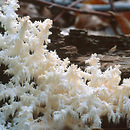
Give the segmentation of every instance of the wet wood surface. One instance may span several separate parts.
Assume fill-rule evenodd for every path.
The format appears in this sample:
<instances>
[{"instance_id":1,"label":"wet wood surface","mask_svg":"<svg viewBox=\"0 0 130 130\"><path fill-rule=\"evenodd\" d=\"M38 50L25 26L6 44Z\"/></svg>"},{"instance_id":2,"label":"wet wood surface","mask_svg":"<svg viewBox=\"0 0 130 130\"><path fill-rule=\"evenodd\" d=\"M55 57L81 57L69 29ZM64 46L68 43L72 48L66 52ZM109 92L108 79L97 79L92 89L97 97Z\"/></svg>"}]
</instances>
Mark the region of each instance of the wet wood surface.
<instances>
[{"instance_id":1,"label":"wet wood surface","mask_svg":"<svg viewBox=\"0 0 130 130\"><path fill-rule=\"evenodd\" d=\"M53 27L51 30L53 34L53 35L50 36L50 38L52 42L53 43L49 44L48 49L52 50L56 50L58 54L61 59L68 57L70 59L71 63L77 64L80 68L84 70L85 66L85 60L89 59L91 55L92 54L97 53L99 58L100 58L101 68L103 71L107 69L110 66L121 65L120 69L122 73L121 75L123 80L123 78L129 78L130 76L130 36L100 36L88 35L87 31L85 30L70 30L69 35L65 36L61 35L60 33L60 29L58 28ZM115 45L116 47L117 48L113 51L110 51Z\"/></svg>"}]
</instances>

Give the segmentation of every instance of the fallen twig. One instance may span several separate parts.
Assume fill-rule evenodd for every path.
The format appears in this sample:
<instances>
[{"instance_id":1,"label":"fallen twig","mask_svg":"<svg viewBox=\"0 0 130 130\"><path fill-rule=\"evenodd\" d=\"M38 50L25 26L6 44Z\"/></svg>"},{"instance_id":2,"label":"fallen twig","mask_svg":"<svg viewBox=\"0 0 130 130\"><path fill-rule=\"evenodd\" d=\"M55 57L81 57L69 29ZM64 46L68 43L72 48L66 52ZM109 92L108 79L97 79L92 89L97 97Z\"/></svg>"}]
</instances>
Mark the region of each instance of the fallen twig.
<instances>
[{"instance_id":1,"label":"fallen twig","mask_svg":"<svg viewBox=\"0 0 130 130\"><path fill-rule=\"evenodd\" d=\"M83 1L84 0L76 0L76 1L72 3L69 5L68 6L68 7L72 7L79 3ZM57 19L63 15L66 11L64 10L52 20L55 21L53 22L57 21Z\"/></svg>"},{"instance_id":2,"label":"fallen twig","mask_svg":"<svg viewBox=\"0 0 130 130\"><path fill-rule=\"evenodd\" d=\"M114 6L113 0L109 0L110 6L111 6L111 10L114 12L116 12L116 10Z\"/></svg>"},{"instance_id":3,"label":"fallen twig","mask_svg":"<svg viewBox=\"0 0 130 130\"><path fill-rule=\"evenodd\" d=\"M37 2L45 4L50 6L51 4L54 8L55 7L66 10L67 11L73 11L77 13L88 14L96 15L101 16L107 17L111 17L111 14L97 11L89 11L77 9L75 8L67 7L60 5L54 3L41 0L35 0L35 2Z\"/></svg>"},{"instance_id":4,"label":"fallen twig","mask_svg":"<svg viewBox=\"0 0 130 130\"><path fill-rule=\"evenodd\" d=\"M130 11L130 3L126 2L114 2L113 5L115 9L117 12L121 12ZM102 12L106 11L104 12L109 11L111 10L111 6L108 4L104 5L91 5L92 9L96 11L102 11L100 12L104 11ZM65 6L67 6L71 4L71 2L66 1L62 2L53 0L54 3L57 4ZM80 2L79 4L78 4L73 7L77 8L80 8L81 6ZM51 2L51 0L41 0L44 1ZM20 0L23 1L29 1L29 0ZM34 0L30 0L31 1L29 2L34 2Z\"/></svg>"}]
</instances>

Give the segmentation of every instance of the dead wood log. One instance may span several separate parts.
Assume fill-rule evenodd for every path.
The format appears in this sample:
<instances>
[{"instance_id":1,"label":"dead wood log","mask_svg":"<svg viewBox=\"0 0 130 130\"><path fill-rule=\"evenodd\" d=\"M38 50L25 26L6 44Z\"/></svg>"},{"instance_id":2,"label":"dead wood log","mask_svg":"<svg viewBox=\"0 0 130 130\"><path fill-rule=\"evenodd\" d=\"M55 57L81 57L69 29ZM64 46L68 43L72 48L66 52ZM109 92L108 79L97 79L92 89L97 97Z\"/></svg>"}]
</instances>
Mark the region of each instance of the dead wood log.
<instances>
[{"instance_id":1,"label":"dead wood log","mask_svg":"<svg viewBox=\"0 0 130 130\"><path fill-rule=\"evenodd\" d=\"M86 30L70 30L70 31L69 35L65 36L61 35L60 33L60 29L56 28L52 28L51 30L53 33L50 37L52 42L53 43L49 44L48 49L52 50L56 50L61 59L68 57L69 57L70 60L72 64L73 63L77 64L80 68L84 70L85 66L85 60L91 57L89 56L94 53L97 53L100 58L101 66L101 68L103 71L107 69L108 67L117 65L121 65L120 69L122 73L121 75L123 80L123 78L129 78L130 76L130 36L100 36L88 35ZM110 49L116 45L118 47L117 48L113 53L109 52Z\"/></svg>"},{"instance_id":2,"label":"dead wood log","mask_svg":"<svg viewBox=\"0 0 130 130\"><path fill-rule=\"evenodd\" d=\"M65 41L68 46L68 44L71 45L69 44L76 46L78 49L78 53L83 54L85 54L89 52L92 53L90 52L100 53L107 52L113 47L116 45L117 45L117 49L118 51L121 50L127 50L129 48L130 50L130 36L102 36L88 35L86 30L70 30L70 32L68 36L65 36Z\"/></svg>"}]
</instances>

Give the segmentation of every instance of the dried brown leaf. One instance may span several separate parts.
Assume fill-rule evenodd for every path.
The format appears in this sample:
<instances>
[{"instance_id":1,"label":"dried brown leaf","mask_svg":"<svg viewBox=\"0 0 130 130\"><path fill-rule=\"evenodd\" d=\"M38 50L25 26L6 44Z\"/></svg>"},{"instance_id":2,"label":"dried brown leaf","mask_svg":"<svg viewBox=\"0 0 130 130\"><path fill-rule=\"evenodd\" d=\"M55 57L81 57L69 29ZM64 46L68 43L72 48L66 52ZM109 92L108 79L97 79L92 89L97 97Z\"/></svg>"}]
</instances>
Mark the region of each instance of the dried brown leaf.
<instances>
[{"instance_id":1,"label":"dried brown leaf","mask_svg":"<svg viewBox=\"0 0 130 130\"><path fill-rule=\"evenodd\" d=\"M127 14L122 14L124 13L120 14L122 13L117 13L111 12L111 13L115 18L119 24L124 34L130 34L130 17L129 19L130 16Z\"/></svg>"}]
</instances>

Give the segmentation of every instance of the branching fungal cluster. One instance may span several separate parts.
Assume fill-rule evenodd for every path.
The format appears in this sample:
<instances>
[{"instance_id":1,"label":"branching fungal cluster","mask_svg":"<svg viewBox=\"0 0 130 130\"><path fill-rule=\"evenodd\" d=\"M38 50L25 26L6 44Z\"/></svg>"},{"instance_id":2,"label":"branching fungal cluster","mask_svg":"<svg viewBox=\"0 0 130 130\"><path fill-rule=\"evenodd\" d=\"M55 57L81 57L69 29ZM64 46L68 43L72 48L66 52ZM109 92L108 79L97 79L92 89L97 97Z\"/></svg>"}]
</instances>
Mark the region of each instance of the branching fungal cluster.
<instances>
[{"instance_id":1,"label":"branching fungal cluster","mask_svg":"<svg viewBox=\"0 0 130 130\"><path fill-rule=\"evenodd\" d=\"M37 21L33 23L29 20L29 17L19 18L15 12L19 6L17 3L17 0L8 0L6 4L0 9L0 20L5 30L5 34L0 34L0 65L4 64L8 68L4 73L11 76L8 83L4 84L0 81L0 129L21 130L31 130L35 129L39 130L48 129L61 129L66 125L76 130L83 129L101 128L102 120L102 116L107 115L109 121L113 121L115 123L119 123L121 117L127 118L127 124L129 128L130 112L130 79L124 79L122 84L119 85L121 79L120 74L119 66L115 66L115 68L109 68L103 72L100 70L100 66L99 59L96 54L93 54L90 59L85 62L91 65L86 67L85 71L83 71L74 64L69 65L70 61L67 59L61 60L58 56L55 51L50 51L46 48L49 41L48 36L50 35L49 28L51 28L52 22L51 20L47 19L43 22L39 22Z\"/></svg>"}]
</instances>

